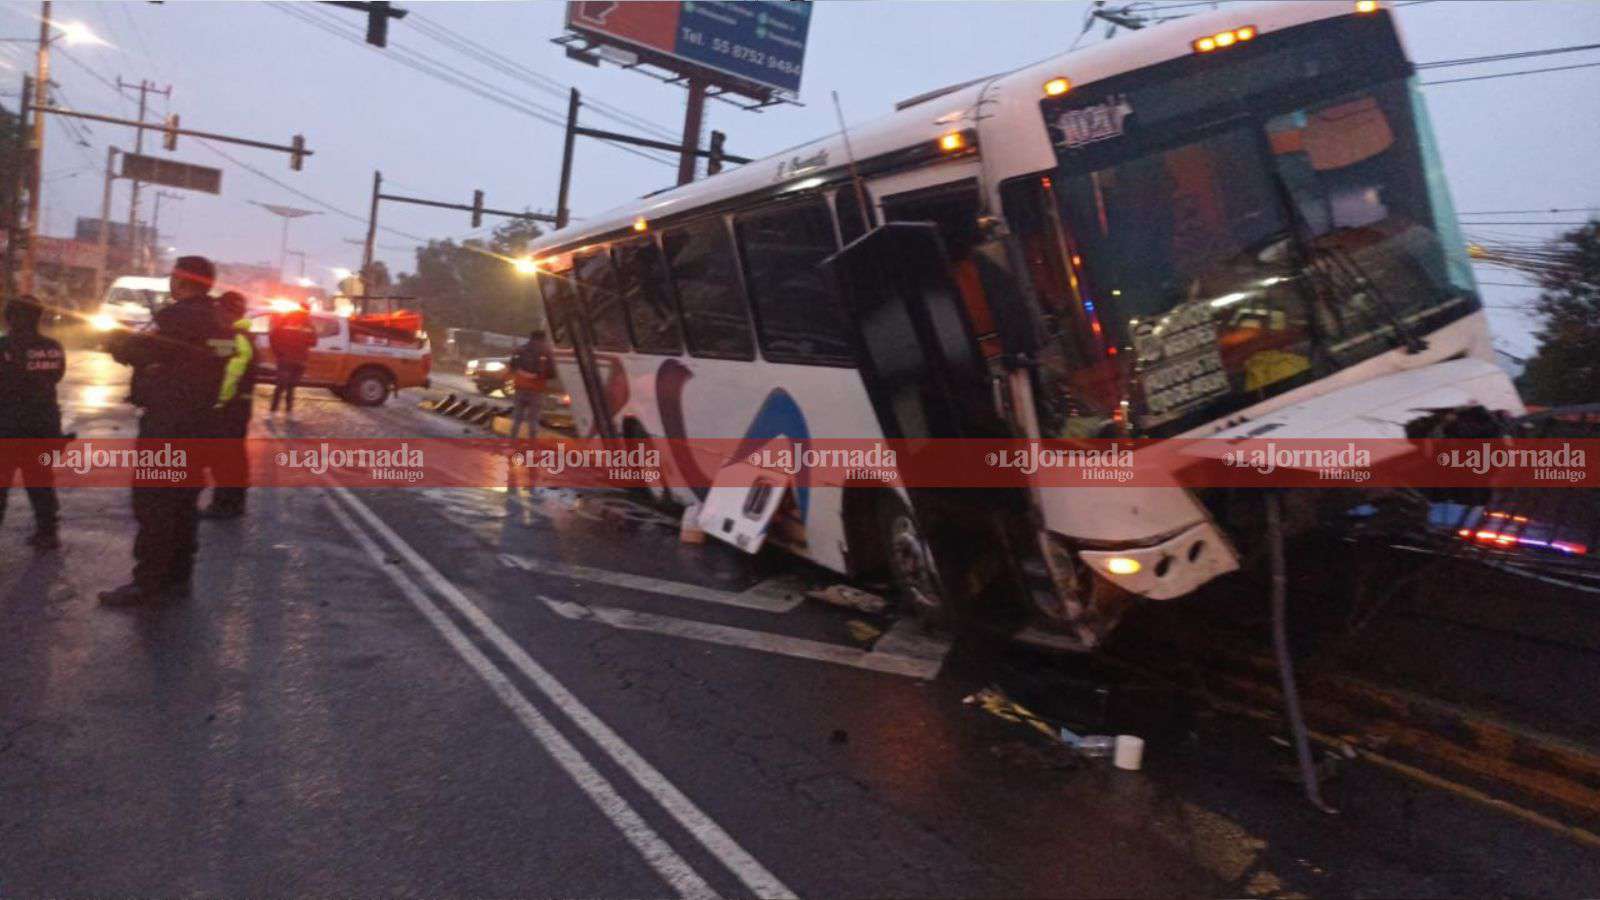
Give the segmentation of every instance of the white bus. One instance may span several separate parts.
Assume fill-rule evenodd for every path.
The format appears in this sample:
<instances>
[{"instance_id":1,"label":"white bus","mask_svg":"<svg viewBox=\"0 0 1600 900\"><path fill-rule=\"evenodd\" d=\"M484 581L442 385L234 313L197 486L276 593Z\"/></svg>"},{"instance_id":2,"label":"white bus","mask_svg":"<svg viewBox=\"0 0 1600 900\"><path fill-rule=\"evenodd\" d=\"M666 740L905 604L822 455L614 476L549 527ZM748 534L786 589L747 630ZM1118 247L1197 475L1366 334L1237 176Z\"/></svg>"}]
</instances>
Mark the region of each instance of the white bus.
<instances>
[{"instance_id":1,"label":"white bus","mask_svg":"<svg viewBox=\"0 0 1600 900\"><path fill-rule=\"evenodd\" d=\"M838 134L620 208L544 237L533 246L541 296L580 433L611 437L750 439L984 437L1401 437L1424 410L1455 407L1522 413L1519 396L1498 367L1417 80L1389 11L1373 0L1226 5L1008 73L925 93L848 135L859 183ZM1240 498L1173 488L1036 488L1016 491L817 488L750 494L749 482L676 493L678 501L702 503L705 530L752 553L767 539L842 574L884 569L927 618L975 618L1031 642L1072 649L1093 648L1117 622L1129 598L1175 599L1238 567L1252 528L1223 514Z\"/></svg>"}]
</instances>

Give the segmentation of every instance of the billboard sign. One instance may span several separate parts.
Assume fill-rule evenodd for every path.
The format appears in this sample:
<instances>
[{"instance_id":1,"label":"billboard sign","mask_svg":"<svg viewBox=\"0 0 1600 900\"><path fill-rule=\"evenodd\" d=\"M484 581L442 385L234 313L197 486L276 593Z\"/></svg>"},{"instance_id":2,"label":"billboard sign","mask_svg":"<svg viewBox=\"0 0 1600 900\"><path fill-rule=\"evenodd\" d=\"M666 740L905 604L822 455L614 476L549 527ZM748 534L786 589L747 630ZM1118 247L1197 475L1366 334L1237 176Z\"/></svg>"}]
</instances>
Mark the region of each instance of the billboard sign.
<instances>
[{"instance_id":1,"label":"billboard sign","mask_svg":"<svg viewBox=\"0 0 1600 900\"><path fill-rule=\"evenodd\" d=\"M220 194L221 171L217 169L173 161L132 153L123 153L122 177L134 180L177 188Z\"/></svg>"},{"instance_id":2,"label":"billboard sign","mask_svg":"<svg viewBox=\"0 0 1600 900\"><path fill-rule=\"evenodd\" d=\"M688 63L689 67L733 76L737 80L725 86L747 94L751 85L791 96L799 92L812 3L795 0L757 0L753 2L707 2L688 0L676 3L605 2L568 2L566 27L600 44L617 47L640 55L645 61L670 68Z\"/></svg>"}]
</instances>

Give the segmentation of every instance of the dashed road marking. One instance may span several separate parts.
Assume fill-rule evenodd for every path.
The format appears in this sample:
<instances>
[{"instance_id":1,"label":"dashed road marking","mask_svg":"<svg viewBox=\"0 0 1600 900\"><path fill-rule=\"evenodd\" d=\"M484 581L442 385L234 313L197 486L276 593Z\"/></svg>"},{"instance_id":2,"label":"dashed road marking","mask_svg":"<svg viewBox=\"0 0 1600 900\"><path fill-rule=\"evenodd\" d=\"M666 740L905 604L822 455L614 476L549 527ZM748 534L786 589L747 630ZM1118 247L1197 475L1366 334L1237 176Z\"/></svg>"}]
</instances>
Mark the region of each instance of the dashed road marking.
<instances>
[{"instance_id":1,"label":"dashed road marking","mask_svg":"<svg viewBox=\"0 0 1600 900\"><path fill-rule=\"evenodd\" d=\"M578 580L681 598L773 613L788 613L802 602L803 584L791 577L779 577L762 582L743 592L733 592L686 583L507 553L498 555L503 565L541 574L568 577Z\"/></svg>"},{"instance_id":2,"label":"dashed road marking","mask_svg":"<svg viewBox=\"0 0 1600 900\"><path fill-rule=\"evenodd\" d=\"M589 605L552 599L541 595L540 599L553 611L567 619L596 621L618 629L646 632L792 657L808 659L926 680L934 678L942 665L943 655L932 658L875 650L869 651L840 645L760 631L672 617L614 607Z\"/></svg>"}]
</instances>

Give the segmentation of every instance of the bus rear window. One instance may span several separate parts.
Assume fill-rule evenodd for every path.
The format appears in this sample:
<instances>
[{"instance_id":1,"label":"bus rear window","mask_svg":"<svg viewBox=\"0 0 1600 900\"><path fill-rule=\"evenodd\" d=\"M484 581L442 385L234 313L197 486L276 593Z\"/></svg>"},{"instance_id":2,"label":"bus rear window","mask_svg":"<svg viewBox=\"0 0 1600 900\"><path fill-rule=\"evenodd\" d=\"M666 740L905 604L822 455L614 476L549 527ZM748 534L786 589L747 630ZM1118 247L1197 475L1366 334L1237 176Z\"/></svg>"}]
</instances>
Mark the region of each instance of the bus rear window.
<instances>
[{"instance_id":1,"label":"bus rear window","mask_svg":"<svg viewBox=\"0 0 1600 900\"><path fill-rule=\"evenodd\" d=\"M739 280L739 274L731 242L721 217L712 217L663 234L662 244L678 299L689 349L696 356L747 360L754 359L754 346Z\"/></svg>"}]
</instances>

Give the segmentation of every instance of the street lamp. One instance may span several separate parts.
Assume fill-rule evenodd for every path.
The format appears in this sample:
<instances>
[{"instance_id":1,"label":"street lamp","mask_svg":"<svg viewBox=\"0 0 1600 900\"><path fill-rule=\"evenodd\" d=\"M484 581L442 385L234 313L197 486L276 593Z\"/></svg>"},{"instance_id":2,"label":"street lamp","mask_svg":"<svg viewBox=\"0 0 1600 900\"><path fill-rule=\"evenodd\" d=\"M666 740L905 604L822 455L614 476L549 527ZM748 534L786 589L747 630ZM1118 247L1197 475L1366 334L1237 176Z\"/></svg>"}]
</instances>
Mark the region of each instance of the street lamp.
<instances>
[{"instance_id":1,"label":"street lamp","mask_svg":"<svg viewBox=\"0 0 1600 900\"><path fill-rule=\"evenodd\" d=\"M321 214L316 211L307 210L255 201L250 202L283 219L283 225L278 272L280 281L284 279L283 271L285 266L288 253L288 232L290 220L297 218Z\"/></svg>"}]
</instances>

